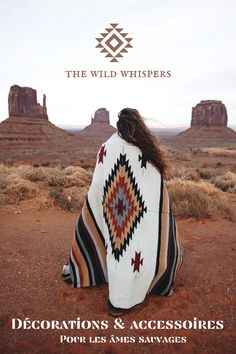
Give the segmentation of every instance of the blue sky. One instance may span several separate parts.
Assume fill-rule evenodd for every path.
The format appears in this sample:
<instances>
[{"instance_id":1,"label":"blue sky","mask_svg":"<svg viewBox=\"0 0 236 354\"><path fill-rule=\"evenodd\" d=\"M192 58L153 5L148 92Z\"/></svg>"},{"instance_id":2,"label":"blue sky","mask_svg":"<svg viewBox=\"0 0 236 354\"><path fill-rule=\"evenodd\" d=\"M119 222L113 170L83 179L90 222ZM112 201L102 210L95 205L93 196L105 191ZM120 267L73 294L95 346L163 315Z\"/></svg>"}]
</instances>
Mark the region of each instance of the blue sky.
<instances>
[{"instance_id":1,"label":"blue sky","mask_svg":"<svg viewBox=\"0 0 236 354\"><path fill-rule=\"evenodd\" d=\"M129 0L111 1L51 0L9 0L0 2L0 27L1 58L0 75L1 79L0 92L0 121L8 117L7 97L11 85L29 86L38 90L38 101L42 103L42 94L46 93L49 118L54 124L87 125L96 109L106 107L110 112L111 122L115 124L118 111L127 106L137 108L144 117L152 118L156 125L165 126L190 125L191 108L203 99L218 99L223 101L228 109L229 125L236 124L236 51L234 42L236 37L236 4L234 0L200 0L196 1L186 0ZM133 39L133 48L117 63L110 63L108 59L96 49L96 39L111 22L117 22ZM111 70L119 72L121 70L171 70L172 76L168 79L153 78L149 79L123 79L119 77L112 79L67 79L64 70Z\"/></svg>"}]
</instances>

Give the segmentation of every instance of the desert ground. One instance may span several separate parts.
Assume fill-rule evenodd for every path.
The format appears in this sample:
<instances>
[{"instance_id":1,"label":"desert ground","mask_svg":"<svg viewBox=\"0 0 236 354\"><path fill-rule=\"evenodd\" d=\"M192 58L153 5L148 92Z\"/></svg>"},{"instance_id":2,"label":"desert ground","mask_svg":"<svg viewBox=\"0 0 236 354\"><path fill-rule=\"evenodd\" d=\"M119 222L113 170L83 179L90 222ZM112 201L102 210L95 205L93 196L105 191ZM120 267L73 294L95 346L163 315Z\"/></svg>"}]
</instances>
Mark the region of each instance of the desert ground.
<instances>
[{"instance_id":1,"label":"desert ground","mask_svg":"<svg viewBox=\"0 0 236 354\"><path fill-rule=\"evenodd\" d=\"M114 318L109 315L107 307L108 290L106 285L85 289L74 289L62 281L60 274L62 266L68 259L74 228L90 183L100 141L91 141L91 145L81 140L77 148L51 149L37 149L23 146L17 149L13 146L0 152L0 210L1 244L0 266L2 271L0 280L1 292L0 326L1 330L0 353L150 353L235 353L235 280L236 192L236 146L196 146L183 147L168 139L162 143L171 165L171 169L166 177L168 187L185 251L185 262L176 282L173 296L164 298L151 295L143 304L125 314L122 318L126 329L114 329ZM80 320L108 320L109 329L53 330L11 329L12 318L36 320L76 320L79 316ZM221 320L224 324L224 329L172 330L129 329L132 321L151 320L193 320L194 317L200 320ZM140 337L148 338L157 337L186 337L186 343L138 343ZM71 337L86 337L86 343L60 343L60 335ZM134 343L111 343L111 335L118 337L134 337ZM106 343L89 343L89 337L105 337Z\"/></svg>"}]
</instances>

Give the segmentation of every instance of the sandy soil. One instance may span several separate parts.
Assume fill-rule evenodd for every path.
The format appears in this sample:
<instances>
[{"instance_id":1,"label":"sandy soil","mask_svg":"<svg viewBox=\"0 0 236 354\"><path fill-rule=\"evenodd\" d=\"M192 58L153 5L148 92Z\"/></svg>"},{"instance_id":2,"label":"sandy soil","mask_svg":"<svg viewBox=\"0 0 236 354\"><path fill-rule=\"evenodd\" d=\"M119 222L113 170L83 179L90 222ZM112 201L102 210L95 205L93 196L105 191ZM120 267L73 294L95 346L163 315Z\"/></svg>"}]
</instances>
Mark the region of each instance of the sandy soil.
<instances>
[{"instance_id":1,"label":"sandy soil","mask_svg":"<svg viewBox=\"0 0 236 354\"><path fill-rule=\"evenodd\" d=\"M73 289L62 281L60 277L61 266L67 261L76 220L78 215L54 209L46 211L36 211L18 206L0 208L1 249L0 262L1 271L0 284L1 288L0 297L1 301L0 316L0 353L157 353L233 353L235 341L235 317L233 300L235 265L234 259L236 230L234 224L222 220L210 221L179 220L178 223L185 247L185 264L176 282L176 290L173 296L166 298L150 296L145 303L123 316L122 319L126 326L124 330L113 328L114 320L107 312L107 287L103 286L84 289ZM11 325L12 318L24 319L28 317L32 320L74 320L79 317L83 320L109 320L109 328L105 330L22 330L12 330ZM129 328L133 320L191 320L195 317L201 320L224 320L224 330L161 330L133 329ZM186 336L187 344L161 344L137 343L140 336L144 337L167 336ZM60 344L60 335L73 336L85 336L87 342L90 337L105 336L107 343ZM109 343L111 334L118 336L135 337L136 343Z\"/></svg>"}]
</instances>

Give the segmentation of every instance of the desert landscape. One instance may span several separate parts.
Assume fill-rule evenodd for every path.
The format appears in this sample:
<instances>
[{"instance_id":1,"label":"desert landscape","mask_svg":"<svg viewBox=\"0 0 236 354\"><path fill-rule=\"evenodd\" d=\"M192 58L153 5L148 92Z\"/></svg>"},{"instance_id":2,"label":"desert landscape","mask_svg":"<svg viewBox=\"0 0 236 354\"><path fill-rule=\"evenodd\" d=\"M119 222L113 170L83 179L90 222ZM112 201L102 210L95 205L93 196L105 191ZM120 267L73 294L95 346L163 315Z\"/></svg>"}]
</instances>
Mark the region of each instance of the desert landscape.
<instances>
[{"instance_id":1,"label":"desert landscape","mask_svg":"<svg viewBox=\"0 0 236 354\"><path fill-rule=\"evenodd\" d=\"M185 249L185 263L176 281L174 295L166 298L149 296L145 302L122 317L127 326L126 330L114 330L112 325L114 320L107 312L107 286L84 289L74 289L62 281L60 274L62 265L67 263L75 225L88 190L92 178L97 152L104 141L117 130L110 124L109 113L106 108L98 108L89 126L78 132L69 132L57 127L50 122L47 111L45 94L42 107L37 101L37 92L31 88L15 85L10 88L8 101L9 117L0 123L0 185L1 267L1 299L0 322L1 332L0 353L118 353L123 352L132 353L235 353L235 280L236 192L236 132L227 126L227 109L221 101L205 100L193 107L190 127L179 135L169 134L159 136L161 145L167 156L170 166L166 179L171 201ZM107 330L11 330L11 318L46 320L74 320L78 317L84 320L108 320L110 325ZM201 320L222 320L225 327L221 330L169 330L129 329L132 320L193 320L194 316ZM107 338L105 343L60 343L60 335L93 337L98 336ZM186 336L187 343L138 343L139 336L148 337L167 337ZM134 337L135 343L110 342L111 335Z\"/></svg>"}]
</instances>

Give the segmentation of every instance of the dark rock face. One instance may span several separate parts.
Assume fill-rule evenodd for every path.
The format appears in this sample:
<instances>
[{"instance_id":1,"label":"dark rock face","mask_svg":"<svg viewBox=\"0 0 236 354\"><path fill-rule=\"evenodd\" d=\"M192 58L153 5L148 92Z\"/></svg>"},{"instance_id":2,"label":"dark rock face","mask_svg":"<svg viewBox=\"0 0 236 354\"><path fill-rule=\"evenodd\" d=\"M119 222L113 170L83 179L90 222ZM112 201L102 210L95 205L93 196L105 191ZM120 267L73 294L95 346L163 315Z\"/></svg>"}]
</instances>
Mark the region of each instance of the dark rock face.
<instances>
[{"instance_id":1,"label":"dark rock face","mask_svg":"<svg viewBox=\"0 0 236 354\"><path fill-rule=\"evenodd\" d=\"M46 95L43 96L43 107L37 101L37 91L29 87L21 87L17 85L13 85L15 86L11 86L8 98L9 117L17 117L19 116L24 117L37 118L48 119L46 104Z\"/></svg>"},{"instance_id":2,"label":"dark rock face","mask_svg":"<svg viewBox=\"0 0 236 354\"><path fill-rule=\"evenodd\" d=\"M227 111L225 106L221 101L215 100L203 100L198 104L194 107L192 109L192 115L191 126L227 126Z\"/></svg>"},{"instance_id":3,"label":"dark rock face","mask_svg":"<svg viewBox=\"0 0 236 354\"><path fill-rule=\"evenodd\" d=\"M94 116L95 117L91 119L91 123L106 123L110 124L109 113L109 111L105 108L101 108L97 110L96 111Z\"/></svg>"}]
</instances>

